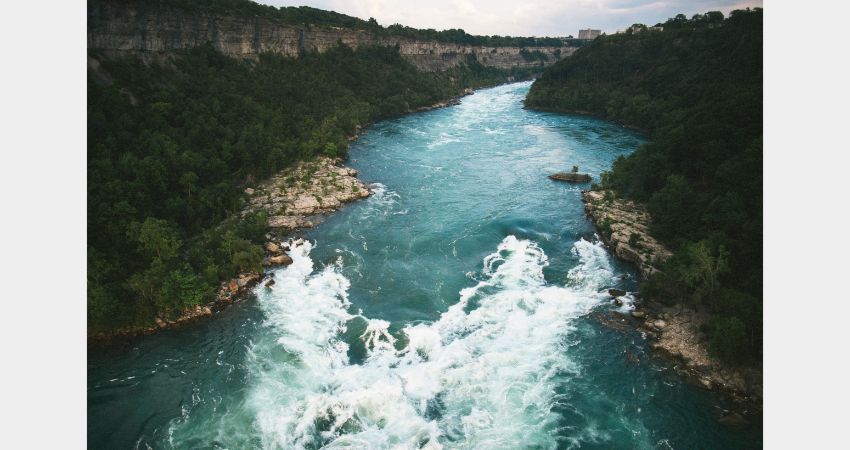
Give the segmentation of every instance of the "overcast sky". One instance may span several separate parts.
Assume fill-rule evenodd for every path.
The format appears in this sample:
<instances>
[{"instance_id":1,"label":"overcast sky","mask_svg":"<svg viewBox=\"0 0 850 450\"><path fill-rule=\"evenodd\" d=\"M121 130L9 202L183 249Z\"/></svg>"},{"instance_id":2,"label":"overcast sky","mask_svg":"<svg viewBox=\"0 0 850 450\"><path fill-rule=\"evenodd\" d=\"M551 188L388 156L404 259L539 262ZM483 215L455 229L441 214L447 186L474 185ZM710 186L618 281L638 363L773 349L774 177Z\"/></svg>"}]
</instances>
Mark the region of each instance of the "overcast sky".
<instances>
[{"instance_id":1,"label":"overcast sky","mask_svg":"<svg viewBox=\"0 0 850 450\"><path fill-rule=\"evenodd\" d=\"M691 16L696 13L719 10L725 14L734 9L762 6L762 0L693 0L668 1L634 0L409 0L264 0L259 2L276 6L297 6L306 5L342 13L366 19L373 17L383 26L399 23L416 28L433 28L438 29L461 28L471 34L486 35L539 36L577 36L579 28L595 28L611 33L635 23L653 25L681 13Z\"/></svg>"}]
</instances>

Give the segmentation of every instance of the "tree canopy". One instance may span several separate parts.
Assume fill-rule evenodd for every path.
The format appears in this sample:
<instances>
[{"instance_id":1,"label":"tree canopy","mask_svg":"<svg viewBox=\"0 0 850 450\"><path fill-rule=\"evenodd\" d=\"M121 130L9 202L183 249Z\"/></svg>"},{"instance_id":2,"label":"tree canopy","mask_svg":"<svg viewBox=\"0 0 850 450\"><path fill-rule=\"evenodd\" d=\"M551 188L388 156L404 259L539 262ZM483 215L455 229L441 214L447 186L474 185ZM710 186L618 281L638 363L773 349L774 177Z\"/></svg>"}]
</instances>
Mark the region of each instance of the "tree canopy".
<instances>
[{"instance_id":1,"label":"tree canopy","mask_svg":"<svg viewBox=\"0 0 850 450\"><path fill-rule=\"evenodd\" d=\"M356 126L452 98L465 88L501 82L509 75L524 76L528 71L503 71L482 66L474 58L459 67L437 74L418 71L392 47L361 47L356 50L341 45L323 53L306 53L294 59L265 53L256 61L229 58L208 45L150 60L140 56L115 58L91 49L88 82L88 296L90 331L97 332L123 326L150 324L156 315L176 316L184 309L211 299L217 284L245 270L259 270L266 224L265 216L232 217L241 207L244 189L293 163L320 155L343 155Z\"/></svg>"},{"instance_id":2,"label":"tree canopy","mask_svg":"<svg viewBox=\"0 0 850 450\"><path fill-rule=\"evenodd\" d=\"M619 158L602 178L602 187L646 203L653 219L652 233L677 251L663 274L648 282L644 293L662 299L677 299L708 307L720 318L714 323L713 336L729 331L747 337L730 348L729 339L713 338L716 353L733 362L758 359L761 349L762 247L762 53L762 8L732 11L727 19L719 11L695 15L690 19L681 14L664 23L662 32L636 27L630 33L602 36L546 70L531 88L525 103L530 107L559 111L582 111L647 130L652 139L629 156Z\"/></svg>"}]
</instances>

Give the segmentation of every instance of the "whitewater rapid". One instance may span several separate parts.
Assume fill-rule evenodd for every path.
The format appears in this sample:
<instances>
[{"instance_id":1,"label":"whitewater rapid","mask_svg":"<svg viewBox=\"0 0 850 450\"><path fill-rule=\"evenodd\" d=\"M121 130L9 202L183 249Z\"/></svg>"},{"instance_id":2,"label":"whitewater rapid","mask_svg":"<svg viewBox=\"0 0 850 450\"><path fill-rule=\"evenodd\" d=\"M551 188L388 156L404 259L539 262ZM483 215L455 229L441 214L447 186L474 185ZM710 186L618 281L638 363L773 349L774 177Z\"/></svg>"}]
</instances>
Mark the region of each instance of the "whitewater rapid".
<instances>
[{"instance_id":1,"label":"whitewater rapid","mask_svg":"<svg viewBox=\"0 0 850 450\"><path fill-rule=\"evenodd\" d=\"M409 324L392 334L389 322L351 313L347 292L350 284L336 264L315 272L311 242L292 250L293 264L276 272L276 284L270 289L258 287L258 298L275 338L254 343L249 353L253 381L246 406L253 411L263 448L390 448L405 449L554 447L558 416L550 411L559 398L556 385L563 376L581 370L569 360L567 348L572 319L585 314L607 297L598 291L612 282L613 274L608 256L600 244L579 240L572 249L581 262L569 272L567 286L547 285L542 272L548 264L547 256L534 242L507 236L493 253L484 258L478 284L461 290L458 301L434 323ZM366 359L360 364L349 361L349 345L339 337L356 325L362 330L358 338L366 350Z\"/></svg>"}]
</instances>

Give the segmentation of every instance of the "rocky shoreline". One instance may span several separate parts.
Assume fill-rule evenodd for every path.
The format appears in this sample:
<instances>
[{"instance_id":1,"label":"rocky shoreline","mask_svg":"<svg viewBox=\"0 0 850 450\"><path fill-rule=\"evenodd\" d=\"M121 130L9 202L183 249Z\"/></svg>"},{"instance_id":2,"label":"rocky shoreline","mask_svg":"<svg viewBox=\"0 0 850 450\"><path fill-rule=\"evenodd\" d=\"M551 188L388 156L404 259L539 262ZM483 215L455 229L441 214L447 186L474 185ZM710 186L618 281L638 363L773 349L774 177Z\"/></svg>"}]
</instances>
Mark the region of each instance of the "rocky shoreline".
<instances>
[{"instance_id":1,"label":"rocky shoreline","mask_svg":"<svg viewBox=\"0 0 850 450\"><path fill-rule=\"evenodd\" d=\"M302 243L301 239L284 241L284 237L298 229L314 227L324 215L337 210L347 203L367 197L371 194L369 188L357 178L356 170L343 166L340 158L319 157L312 161L304 161L285 169L256 187L245 189L246 204L241 212L242 216L255 211L265 211L268 215L268 225L271 230L266 236L268 240L264 246L266 254L262 264L266 268L291 264L292 260L286 252ZM271 276L271 272L267 271L263 274L255 272L243 273L234 278L221 283L213 300L205 304L185 309L180 317L173 319L156 317L152 326L119 328L110 332L89 336L89 344L107 344L119 339L148 335L164 329L174 329L212 315L241 300L247 298L255 285ZM265 283L274 283L272 278Z\"/></svg>"},{"instance_id":2,"label":"rocky shoreline","mask_svg":"<svg viewBox=\"0 0 850 450\"><path fill-rule=\"evenodd\" d=\"M321 156L312 161L302 161L282 171L256 186L245 188L246 205L239 214L243 216L259 210L267 212L269 232L266 236L264 267L287 265L293 262L285 251L298 240L284 243L285 237L300 229L314 227L328 214L341 208L344 204L367 197L372 194L368 187L357 178L357 170L343 166L343 159ZM230 305L246 298L256 284L269 277L270 271L263 274L254 272L244 273L235 278L222 282L213 301L190 308L185 308L182 315L175 319L156 317L153 325L125 327L88 336L88 344L93 345L107 345L117 340L149 335L161 330L177 328L210 316ZM408 113L422 112L460 104L460 97L474 94L474 88L465 88L459 96L430 105L408 110ZM356 141L365 131L359 124L348 141ZM287 249L282 252L275 249Z\"/></svg>"},{"instance_id":3,"label":"rocky shoreline","mask_svg":"<svg viewBox=\"0 0 850 450\"><path fill-rule=\"evenodd\" d=\"M644 279L658 270L658 265L673 255L667 248L650 235L648 229L651 219L645 207L630 201L616 198L612 191L599 191L589 190L582 193L584 201L586 215L590 217L599 230L600 237L618 258L635 264Z\"/></svg>"},{"instance_id":4,"label":"rocky shoreline","mask_svg":"<svg viewBox=\"0 0 850 450\"><path fill-rule=\"evenodd\" d=\"M278 235L285 234L300 228L313 228L321 219L321 215L332 212L340 208L346 203L370 196L370 189L357 178L357 170L343 166L340 158L319 157L312 161L303 161L278 173L254 188L245 188L247 198L246 205L241 212L243 216L255 212L265 212L268 217L268 226Z\"/></svg>"},{"instance_id":5,"label":"rocky shoreline","mask_svg":"<svg viewBox=\"0 0 850 450\"><path fill-rule=\"evenodd\" d=\"M722 391L739 406L733 411L725 411L718 420L732 424L747 423L749 417L760 415L762 404L762 372L756 369L736 369L727 367L708 353L708 339L701 329L710 317L707 313L680 306L664 306L637 300L628 317L599 319L607 325L628 323L638 328L644 338L650 341L650 348L675 362L673 370L693 383L706 389ZM643 279L658 271L661 263L673 254L650 235L648 230L651 218L643 205L617 198L613 192L589 190L582 192L586 214L597 227L601 239L616 257L636 265ZM613 302L623 304L618 299L620 292L612 292Z\"/></svg>"}]
</instances>

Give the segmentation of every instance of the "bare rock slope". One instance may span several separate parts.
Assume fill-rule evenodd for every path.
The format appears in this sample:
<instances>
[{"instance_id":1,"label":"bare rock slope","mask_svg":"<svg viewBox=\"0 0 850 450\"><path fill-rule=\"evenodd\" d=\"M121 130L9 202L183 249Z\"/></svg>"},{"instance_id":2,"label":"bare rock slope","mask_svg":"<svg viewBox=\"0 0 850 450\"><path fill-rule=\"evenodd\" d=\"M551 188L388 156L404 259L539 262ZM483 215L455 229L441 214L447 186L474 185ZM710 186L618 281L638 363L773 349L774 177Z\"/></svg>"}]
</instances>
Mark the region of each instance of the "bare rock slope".
<instances>
[{"instance_id":1,"label":"bare rock slope","mask_svg":"<svg viewBox=\"0 0 850 450\"><path fill-rule=\"evenodd\" d=\"M649 234L648 229L651 219L645 207L628 200L616 198L612 192L590 190L583 193L586 212L601 231L601 238L611 249L617 257L635 264L644 278L659 270L658 265L672 255L670 251Z\"/></svg>"}]
</instances>

